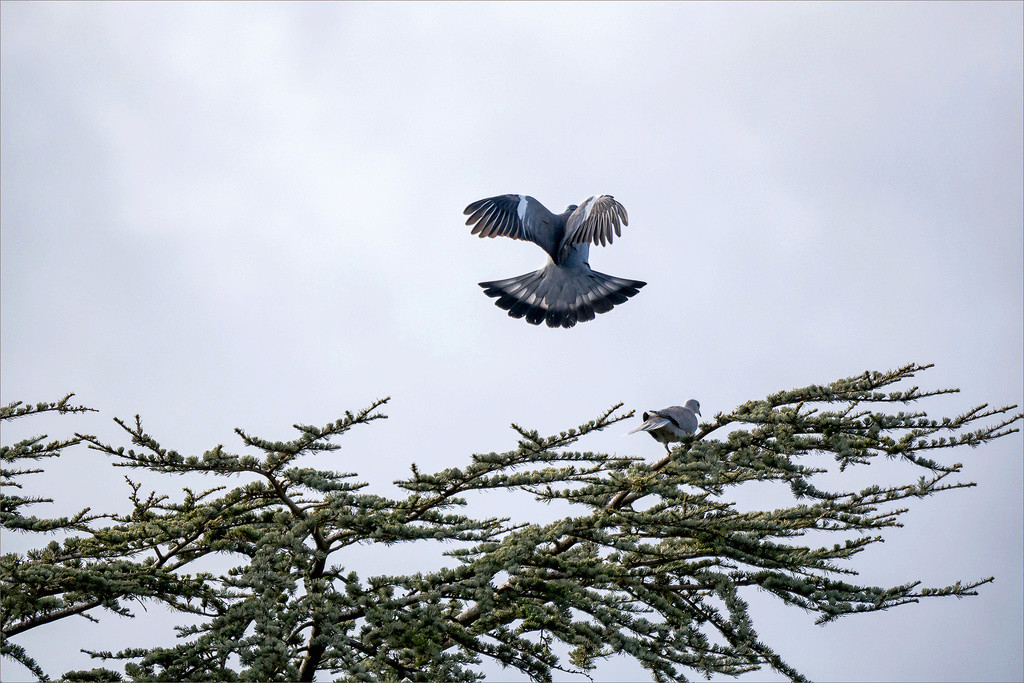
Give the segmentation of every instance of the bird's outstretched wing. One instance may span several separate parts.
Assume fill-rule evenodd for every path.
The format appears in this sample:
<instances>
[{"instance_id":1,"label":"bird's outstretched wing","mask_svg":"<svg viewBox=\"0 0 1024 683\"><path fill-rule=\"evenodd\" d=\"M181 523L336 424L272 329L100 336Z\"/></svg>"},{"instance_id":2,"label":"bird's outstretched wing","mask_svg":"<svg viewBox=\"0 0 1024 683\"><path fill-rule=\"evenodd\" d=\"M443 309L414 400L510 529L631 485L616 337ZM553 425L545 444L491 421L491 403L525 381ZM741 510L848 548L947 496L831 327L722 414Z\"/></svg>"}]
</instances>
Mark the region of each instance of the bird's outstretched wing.
<instances>
[{"instance_id":1,"label":"bird's outstretched wing","mask_svg":"<svg viewBox=\"0 0 1024 683\"><path fill-rule=\"evenodd\" d=\"M601 246L612 243L614 236L621 236L621 225L628 225L628 218L625 208L610 195L602 195L597 197L590 197L571 214L568 219L563 244L588 243Z\"/></svg>"},{"instance_id":2,"label":"bird's outstretched wing","mask_svg":"<svg viewBox=\"0 0 1024 683\"><path fill-rule=\"evenodd\" d=\"M508 194L479 200L470 204L464 211L468 218L465 224L474 226L470 233L485 237L507 236L514 239L532 241L552 254L557 246L557 218L535 198L519 194Z\"/></svg>"}]
</instances>

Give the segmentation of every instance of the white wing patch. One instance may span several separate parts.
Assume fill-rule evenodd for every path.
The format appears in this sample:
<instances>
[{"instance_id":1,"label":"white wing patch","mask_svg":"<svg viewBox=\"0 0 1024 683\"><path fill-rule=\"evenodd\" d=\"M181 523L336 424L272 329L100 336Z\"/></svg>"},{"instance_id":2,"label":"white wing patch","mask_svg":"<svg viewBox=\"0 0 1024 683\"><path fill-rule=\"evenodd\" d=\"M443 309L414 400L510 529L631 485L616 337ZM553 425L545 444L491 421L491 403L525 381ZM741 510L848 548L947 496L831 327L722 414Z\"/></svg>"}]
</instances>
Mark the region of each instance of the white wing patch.
<instances>
[{"instance_id":1,"label":"white wing patch","mask_svg":"<svg viewBox=\"0 0 1024 683\"><path fill-rule=\"evenodd\" d=\"M519 195L519 201L517 209L517 213L520 223L522 223L527 209L527 197L524 195Z\"/></svg>"},{"instance_id":2,"label":"white wing patch","mask_svg":"<svg viewBox=\"0 0 1024 683\"><path fill-rule=\"evenodd\" d=\"M584 204L585 210L581 223L586 221L589 217L596 203L596 197L592 196Z\"/></svg>"}]
</instances>

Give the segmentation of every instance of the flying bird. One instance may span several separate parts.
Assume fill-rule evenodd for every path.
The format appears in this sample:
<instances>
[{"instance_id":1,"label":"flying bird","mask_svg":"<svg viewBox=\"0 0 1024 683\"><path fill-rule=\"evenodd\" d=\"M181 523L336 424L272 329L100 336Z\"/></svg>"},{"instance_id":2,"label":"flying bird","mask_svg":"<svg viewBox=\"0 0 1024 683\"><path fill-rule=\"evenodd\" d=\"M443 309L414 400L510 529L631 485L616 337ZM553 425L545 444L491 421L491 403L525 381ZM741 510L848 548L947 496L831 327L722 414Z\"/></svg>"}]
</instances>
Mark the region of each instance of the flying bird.
<instances>
[{"instance_id":1,"label":"flying bird","mask_svg":"<svg viewBox=\"0 0 1024 683\"><path fill-rule=\"evenodd\" d=\"M646 431L656 440L663 443L670 453L668 443L682 441L685 436L695 433L698 427L698 421L697 416L701 415L699 402L694 399L689 399L684 406L675 406L643 413L644 423L628 433L631 434L641 430Z\"/></svg>"},{"instance_id":2,"label":"flying bird","mask_svg":"<svg viewBox=\"0 0 1024 683\"><path fill-rule=\"evenodd\" d=\"M629 224L625 208L610 195L592 196L580 205L570 205L562 214L553 214L533 197L519 194L508 194L475 201L463 211L468 217L466 224L474 226L471 233L484 237L506 236L514 239L532 241L548 253L548 262L539 270L508 279L479 283L486 295L497 299L496 304L514 318L525 318L528 323L538 325L543 321L550 327L572 328L576 323L592 320L599 313L604 313L636 294L647 283L608 275L592 270L588 261L590 243L603 246L612 243L614 236L621 236L621 226Z\"/></svg>"}]
</instances>

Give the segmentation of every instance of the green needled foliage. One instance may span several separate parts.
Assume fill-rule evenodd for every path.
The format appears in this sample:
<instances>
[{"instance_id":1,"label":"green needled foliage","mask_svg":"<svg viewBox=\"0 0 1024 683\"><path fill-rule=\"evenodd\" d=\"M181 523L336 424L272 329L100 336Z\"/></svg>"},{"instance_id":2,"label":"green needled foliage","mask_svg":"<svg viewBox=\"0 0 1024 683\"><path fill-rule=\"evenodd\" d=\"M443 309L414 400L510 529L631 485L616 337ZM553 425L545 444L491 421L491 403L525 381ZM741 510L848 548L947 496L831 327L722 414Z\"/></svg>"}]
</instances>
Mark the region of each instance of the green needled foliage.
<instances>
[{"instance_id":1,"label":"green needled foliage","mask_svg":"<svg viewBox=\"0 0 1024 683\"><path fill-rule=\"evenodd\" d=\"M890 410L955 390L898 389L894 386L931 366L912 365L775 394L717 415L658 462L569 450L581 437L632 416L615 406L591 422L551 437L514 425L520 441L514 451L473 455L464 467L424 474L417 468L396 484L408 494L394 499L367 493L352 475L297 465L299 458L339 448L328 440L383 417L378 411L387 399L321 428L299 425L294 441L269 441L235 430L254 455L235 455L219 446L198 457L165 449L135 421L121 424L135 448L115 447L87 434L43 445L41 438L2 448L4 487L37 470L7 469L20 459L48 457L80 442L111 456L116 466L173 474L245 475L251 483L186 494L179 504L130 484L131 515L88 515L49 520L21 516L21 508L38 501L3 493L3 525L7 531L68 531L68 539L25 554L1 557L3 652L43 678L42 668L11 638L62 617L102 608L124 614L124 600L158 600L202 619L164 647L90 653L99 660L122 660L127 677L139 680L434 680L472 681L481 678L476 667L486 657L545 681L556 671L589 672L605 657L621 652L636 659L658 680L681 680L687 675L737 674L767 666L799 681L803 677L759 638L740 592L755 586L828 622L844 615L883 610L931 597L975 595L983 580L930 588L913 582L887 587L857 585L848 559L882 539L874 531L900 526L901 501L974 485L957 479L963 466L933 460L941 449L979 445L1018 431L1016 407L978 407L955 417L933 420L923 412ZM448 541L449 566L436 571L361 577L343 566L358 544ZM549 524L470 516L460 511L472 496L508 489L523 491L540 501L567 500L581 512ZM821 481L880 458L903 461L911 475L906 483L833 491ZM746 482L783 482L792 494L790 507L741 512L726 494ZM190 563L211 553L227 553L239 562L222 576L186 572ZM2 408L2 420L47 410L69 411L67 398L59 404ZM108 668L66 673L67 680L120 680L121 674ZM559 660L557 642L571 649L568 661ZM816 545L823 533L835 533L832 543Z\"/></svg>"}]
</instances>

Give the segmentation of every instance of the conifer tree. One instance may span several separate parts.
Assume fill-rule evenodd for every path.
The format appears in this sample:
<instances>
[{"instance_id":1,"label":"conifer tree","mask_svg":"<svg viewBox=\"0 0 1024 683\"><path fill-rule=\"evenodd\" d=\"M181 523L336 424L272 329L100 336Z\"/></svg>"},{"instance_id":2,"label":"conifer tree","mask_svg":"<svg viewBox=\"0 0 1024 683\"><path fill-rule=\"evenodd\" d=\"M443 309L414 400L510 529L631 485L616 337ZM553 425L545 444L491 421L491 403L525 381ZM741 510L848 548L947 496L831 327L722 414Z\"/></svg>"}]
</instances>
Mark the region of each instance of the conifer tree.
<instances>
[{"instance_id":1,"label":"conifer tree","mask_svg":"<svg viewBox=\"0 0 1024 683\"><path fill-rule=\"evenodd\" d=\"M0 561L2 652L44 677L42 667L15 642L17 634L62 618L103 608L124 614L127 600L156 600L200 618L198 625L180 628L177 642L92 653L96 659L122 661L128 678L146 680L477 680L483 658L548 681L556 671L589 672L603 658L620 652L636 659L658 680L681 680L688 675L737 674L767 666L797 681L804 677L758 636L741 592L753 586L817 615L822 624L852 614L890 609L932 597L971 596L992 577L930 588L913 581L883 587L857 584L851 558L881 540L878 531L900 525L904 501L974 485L959 479L963 465L942 462L938 454L957 446L976 446L1018 431L1018 406L978 406L958 416L935 419L905 406L957 390L896 387L931 366L910 365L770 395L717 415L657 462L571 449L582 437L632 416L615 406L590 422L549 437L515 425L519 445L511 451L473 455L465 465L427 474L416 468L396 483L406 494L392 498L368 493L352 474L314 468L306 457L339 448L331 439L380 419L385 399L322 427L297 425L297 438L272 442L236 429L249 454L234 454L219 446L197 457L170 451L144 430L140 419L120 423L133 447L115 446L88 434L46 444L39 438L3 447L3 483L6 488L34 470L16 469L19 460L53 456L80 443L109 455L115 465L173 475L249 476L249 484L185 493L181 503L131 485L132 513L46 520L23 516L21 509L37 501L3 493L4 532L64 530L69 537L24 555L5 554ZM435 571L367 576L345 569L345 559L360 544L448 541L449 566ZM497 490L519 490L539 501L566 500L582 511L549 524L494 518L479 519L462 511L469 497ZM898 459L907 465L908 482L847 491L822 485L821 474L869 465L880 459ZM787 484L792 501L779 509L740 511L726 494L749 481ZM222 576L188 572L190 563L211 553L227 553L238 562ZM61 403L3 407L3 420L48 410L71 411L66 399ZM66 674L73 680L119 680L120 672L101 668ZM571 652L565 662L556 653L559 643ZM831 544L811 542L832 533Z\"/></svg>"}]
</instances>

